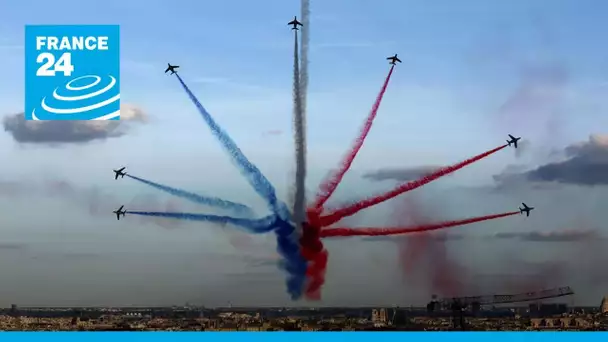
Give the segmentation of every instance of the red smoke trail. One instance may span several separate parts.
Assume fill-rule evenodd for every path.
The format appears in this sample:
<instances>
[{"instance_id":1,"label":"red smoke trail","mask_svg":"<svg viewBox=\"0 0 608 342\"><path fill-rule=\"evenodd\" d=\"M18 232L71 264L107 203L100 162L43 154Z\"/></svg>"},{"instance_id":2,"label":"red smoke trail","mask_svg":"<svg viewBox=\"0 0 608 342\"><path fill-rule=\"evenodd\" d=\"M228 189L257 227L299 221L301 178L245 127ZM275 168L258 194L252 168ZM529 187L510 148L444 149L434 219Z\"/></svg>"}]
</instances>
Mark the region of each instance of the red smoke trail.
<instances>
[{"instance_id":1,"label":"red smoke trail","mask_svg":"<svg viewBox=\"0 0 608 342\"><path fill-rule=\"evenodd\" d=\"M403 184L392 190L381 195L363 200L343 208L335 210L327 215L320 217L315 217L310 215L309 219L312 219L311 223L320 227L326 227L337 222L343 218L353 215L362 210L378 204L395 197L405 192L413 190L425 185L441 177L445 176L501 150L508 146L505 144L454 165L439 169L425 176L418 180Z\"/></svg>"},{"instance_id":2,"label":"red smoke trail","mask_svg":"<svg viewBox=\"0 0 608 342\"><path fill-rule=\"evenodd\" d=\"M405 281L412 286L425 289L425 292L429 297L434 294L444 297L450 297L464 294L465 286L471 286L462 281L468 277L468 270L462 265L449 253L446 239L429 232L407 235L402 238L396 237L395 241L398 245L399 260L401 264ZM439 214L437 209L423 206L416 197L404 196L401 202L395 207L395 221L400 224L407 223L417 225L432 223L433 218L437 218Z\"/></svg>"},{"instance_id":3,"label":"red smoke trail","mask_svg":"<svg viewBox=\"0 0 608 342\"><path fill-rule=\"evenodd\" d=\"M302 256L309 262L306 275L307 277L307 281L304 293L308 300L321 300L321 288L324 283L326 270L329 256L328 252L324 247L319 235L320 229L321 228L312 226L305 222L303 224L302 235L300 239L301 251Z\"/></svg>"},{"instance_id":4,"label":"red smoke trail","mask_svg":"<svg viewBox=\"0 0 608 342\"><path fill-rule=\"evenodd\" d=\"M362 147L366 138L370 131L376 116L390 80L394 69L394 65L392 65L388 74L369 114L361 130L360 134L356 139L350 150L341 162L339 169L329 174L323 182L322 182L314 203L310 206L309 211L318 212L322 211L323 206L328 199L329 199L336 189L353 162L357 154Z\"/></svg>"},{"instance_id":5,"label":"red smoke trail","mask_svg":"<svg viewBox=\"0 0 608 342\"><path fill-rule=\"evenodd\" d=\"M521 213L518 211L504 213L484 216L458 220L441 222L437 223L416 226L393 228L331 228L322 230L319 235L321 238L334 237L363 236L383 236L423 232L442 229L490 220L516 215Z\"/></svg>"}]
</instances>

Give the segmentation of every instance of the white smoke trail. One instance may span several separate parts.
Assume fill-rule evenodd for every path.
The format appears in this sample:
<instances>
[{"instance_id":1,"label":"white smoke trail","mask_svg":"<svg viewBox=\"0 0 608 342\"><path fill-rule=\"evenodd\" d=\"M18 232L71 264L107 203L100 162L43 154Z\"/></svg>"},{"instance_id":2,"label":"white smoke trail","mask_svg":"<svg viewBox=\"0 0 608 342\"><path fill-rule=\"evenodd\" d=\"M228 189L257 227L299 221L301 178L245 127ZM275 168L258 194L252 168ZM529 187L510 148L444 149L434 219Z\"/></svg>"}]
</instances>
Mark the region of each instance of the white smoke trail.
<instances>
[{"instance_id":1,"label":"white smoke trail","mask_svg":"<svg viewBox=\"0 0 608 342\"><path fill-rule=\"evenodd\" d=\"M309 38L309 0L301 0L302 40L300 56L298 59L297 30L295 35L294 64L294 120L296 159L295 192L293 204L293 210L294 220L298 231L301 231L301 223L305 218L305 207L306 203L305 192L305 182L307 169L306 146L306 102L308 79L308 60Z\"/></svg>"},{"instance_id":2,"label":"white smoke trail","mask_svg":"<svg viewBox=\"0 0 608 342\"><path fill-rule=\"evenodd\" d=\"M303 138L303 128L302 105L300 95L300 75L299 60L298 37L298 31L294 30L294 41L293 91L294 113L293 124L294 122L294 136L296 163L295 189L292 212L293 212L293 220L299 232L305 216L305 198L304 194L305 188L304 186L306 166L305 149L305 142Z\"/></svg>"}]
</instances>

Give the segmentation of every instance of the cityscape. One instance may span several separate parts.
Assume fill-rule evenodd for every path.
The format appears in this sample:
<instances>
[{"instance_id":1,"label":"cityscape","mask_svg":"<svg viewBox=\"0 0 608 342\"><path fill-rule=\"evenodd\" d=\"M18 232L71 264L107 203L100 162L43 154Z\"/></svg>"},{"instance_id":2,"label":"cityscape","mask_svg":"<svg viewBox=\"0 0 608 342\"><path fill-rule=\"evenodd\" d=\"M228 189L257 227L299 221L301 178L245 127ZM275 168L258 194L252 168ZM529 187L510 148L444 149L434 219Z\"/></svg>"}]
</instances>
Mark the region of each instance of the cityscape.
<instances>
[{"instance_id":1,"label":"cityscape","mask_svg":"<svg viewBox=\"0 0 608 342\"><path fill-rule=\"evenodd\" d=\"M14 304L0 312L0 331L216 331L220 332L239 331L255 332L260 331L448 331L457 330L480 331L606 331L608 327L608 295L598 307L569 307L565 304L558 303L544 304L540 302L518 307L481 307L477 310L429 310L430 304L425 308L412 307L370 308L253 308L236 307L209 308L186 305L181 307L151 308L21 308Z\"/></svg>"}]
</instances>

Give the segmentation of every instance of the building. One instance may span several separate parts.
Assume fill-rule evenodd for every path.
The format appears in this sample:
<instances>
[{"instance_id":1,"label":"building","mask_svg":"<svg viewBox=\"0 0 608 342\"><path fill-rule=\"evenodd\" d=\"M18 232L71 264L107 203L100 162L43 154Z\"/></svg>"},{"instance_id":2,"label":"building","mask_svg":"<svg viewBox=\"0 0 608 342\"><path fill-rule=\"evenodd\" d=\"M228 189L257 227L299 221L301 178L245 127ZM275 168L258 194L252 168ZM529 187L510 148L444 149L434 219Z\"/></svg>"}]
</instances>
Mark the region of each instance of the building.
<instances>
[{"instance_id":1,"label":"building","mask_svg":"<svg viewBox=\"0 0 608 342\"><path fill-rule=\"evenodd\" d=\"M375 324L384 324L387 322L387 318L386 309L382 308L383 309L373 309L372 312L372 322Z\"/></svg>"},{"instance_id":2,"label":"building","mask_svg":"<svg viewBox=\"0 0 608 342\"><path fill-rule=\"evenodd\" d=\"M608 296L607 296L605 297L604 297L601 303L600 309L602 313L608 313Z\"/></svg>"},{"instance_id":3,"label":"building","mask_svg":"<svg viewBox=\"0 0 608 342\"><path fill-rule=\"evenodd\" d=\"M16 304L11 304L10 315L15 317L19 316L19 312L18 307Z\"/></svg>"},{"instance_id":4,"label":"building","mask_svg":"<svg viewBox=\"0 0 608 342\"><path fill-rule=\"evenodd\" d=\"M568 308L567 304L563 303L554 303L548 304L538 303L534 303L529 305L529 312L532 317L547 317L551 316L560 315L568 312Z\"/></svg>"},{"instance_id":5,"label":"building","mask_svg":"<svg viewBox=\"0 0 608 342\"><path fill-rule=\"evenodd\" d=\"M393 313L391 321L392 321L392 325L397 326L404 326L408 324L408 314L406 310L399 308L395 308L394 310L393 308Z\"/></svg>"}]
</instances>

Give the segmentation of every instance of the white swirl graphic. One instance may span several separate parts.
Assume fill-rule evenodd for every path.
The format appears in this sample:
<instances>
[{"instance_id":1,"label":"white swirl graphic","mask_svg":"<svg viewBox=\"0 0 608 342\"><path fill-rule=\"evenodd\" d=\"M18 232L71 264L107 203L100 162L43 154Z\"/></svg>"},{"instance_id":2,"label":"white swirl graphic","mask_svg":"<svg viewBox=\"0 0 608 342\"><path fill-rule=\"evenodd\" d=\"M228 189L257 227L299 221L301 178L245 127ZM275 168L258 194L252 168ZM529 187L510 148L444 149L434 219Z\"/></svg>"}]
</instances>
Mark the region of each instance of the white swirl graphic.
<instances>
[{"instance_id":1,"label":"white swirl graphic","mask_svg":"<svg viewBox=\"0 0 608 342\"><path fill-rule=\"evenodd\" d=\"M94 75L88 75L80 77L74 79L67 83L65 87L69 90L75 91L84 90L91 88L95 86L100 83L101 79L101 77ZM77 87L71 86L72 83L82 79L86 79L87 78L95 78L95 81L88 85L82 86ZM55 92L57 89L56 87Z\"/></svg>"},{"instance_id":2,"label":"white swirl graphic","mask_svg":"<svg viewBox=\"0 0 608 342\"><path fill-rule=\"evenodd\" d=\"M91 117L91 112L104 107L113 103L120 99L120 93L115 90L116 95L102 101L74 108L56 108L48 104L47 97L43 98L40 104L41 109L48 113L57 115L69 120L66 116L74 116L74 120L79 120L79 114L89 114ZM112 76L108 76L110 80L109 84L101 89L85 94L72 96L60 95L58 91L60 87L55 88L52 95L52 99L65 102L70 102L86 100L99 96L111 91L117 85L117 80ZM93 87L97 85L101 82L102 78L96 75L85 75L73 79L66 84L63 88L72 91L82 91ZM120 109L108 114L101 115L89 120L109 120L120 116ZM94 79L91 83L81 86L72 86L73 83L84 79ZM32 120L42 120L36 114L35 108L32 112ZM91 103L91 101L86 102Z\"/></svg>"}]
</instances>

